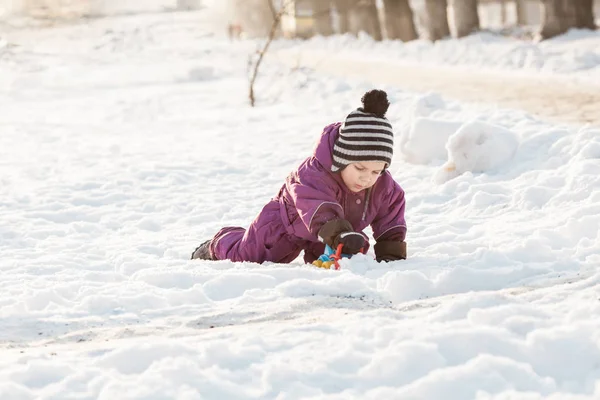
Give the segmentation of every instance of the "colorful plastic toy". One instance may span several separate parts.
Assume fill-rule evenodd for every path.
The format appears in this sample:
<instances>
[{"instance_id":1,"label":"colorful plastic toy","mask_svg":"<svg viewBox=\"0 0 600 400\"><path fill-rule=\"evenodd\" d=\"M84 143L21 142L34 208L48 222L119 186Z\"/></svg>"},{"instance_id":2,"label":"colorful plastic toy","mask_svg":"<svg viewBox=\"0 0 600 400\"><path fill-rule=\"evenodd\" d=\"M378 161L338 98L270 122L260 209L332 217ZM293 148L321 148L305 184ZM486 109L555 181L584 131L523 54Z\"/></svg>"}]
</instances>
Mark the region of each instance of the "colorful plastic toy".
<instances>
[{"instance_id":1,"label":"colorful plastic toy","mask_svg":"<svg viewBox=\"0 0 600 400\"><path fill-rule=\"evenodd\" d=\"M346 254L342 253L343 244L339 244L335 252L329 245L326 245L324 254L320 256L317 260L313 261L313 265L319 268L340 270L339 260L343 258L351 258L353 254Z\"/></svg>"}]
</instances>

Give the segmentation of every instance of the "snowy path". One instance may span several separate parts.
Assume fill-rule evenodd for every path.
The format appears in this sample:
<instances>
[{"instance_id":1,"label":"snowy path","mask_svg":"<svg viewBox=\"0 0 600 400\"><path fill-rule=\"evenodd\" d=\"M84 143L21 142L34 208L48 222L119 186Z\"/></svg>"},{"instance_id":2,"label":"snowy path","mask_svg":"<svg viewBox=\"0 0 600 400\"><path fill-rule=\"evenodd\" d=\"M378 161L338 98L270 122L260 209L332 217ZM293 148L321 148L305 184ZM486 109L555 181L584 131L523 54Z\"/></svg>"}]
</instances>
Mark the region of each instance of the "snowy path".
<instances>
[{"instance_id":1,"label":"snowy path","mask_svg":"<svg viewBox=\"0 0 600 400\"><path fill-rule=\"evenodd\" d=\"M387 59L380 57L361 57L359 51L352 56L352 52L339 54L334 51L301 48L281 50L273 56L290 67L308 67L327 74L355 79L361 79L378 84L393 85L410 91L423 92L432 91L447 97L467 102L495 104L499 107L524 110L533 115L559 123L583 124L588 123L600 126L600 80L589 79L586 83L563 76L534 75L516 72L511 73L495 71L483 72L475 67L427 66L401 62L393 58Z\"/></svg>"}]
</instances>

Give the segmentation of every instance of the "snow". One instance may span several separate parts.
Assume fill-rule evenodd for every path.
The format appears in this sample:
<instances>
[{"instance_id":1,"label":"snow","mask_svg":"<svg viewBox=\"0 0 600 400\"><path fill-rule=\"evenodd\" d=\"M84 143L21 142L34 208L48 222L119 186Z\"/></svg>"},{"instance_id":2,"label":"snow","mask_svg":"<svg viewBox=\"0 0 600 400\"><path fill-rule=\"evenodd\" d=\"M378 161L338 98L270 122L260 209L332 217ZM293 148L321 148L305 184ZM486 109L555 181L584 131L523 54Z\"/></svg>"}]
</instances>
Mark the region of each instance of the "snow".
<instances>
[{"instance_id":1,"label":"snow","mask_svg":"<svg viewBox=\"0 0 600 400\"><path fill-rule=\"evenodd\" d=\"M404 43L400 41L388 41L376 42L366 35L359 35L358 40L350 35L340 35L328 37L316 37L301 43L295 44L292 48L297 51L322 50L348 58L379 60L406 65L437 66L441 65L476 69L480 71L500 72L511 71L527 76L555 76L565 75L589 83L600 84L600 48L598 44L600 32L572 28L567 34L537 43L484 31L459 39L445 39L434 42L422 39Z\"/></svg>"},{"instance_id":2,"label":"snow","mask_svg":"<svg viewBox=\"0 0 600 400\"><path fill-rule=\"evenodd\" d=\"M431 118L422 118L416 117L412 123L407 135L401 138L401 145L397 147L409 162L426 164L436 160L445 159L447 155L445 146L448 141L462 126L461 122L448 121Z\"/></svg>"},{"instance_id":3,"label":"snow","mask_svg":"<svg viewBox=\"0 0 600 400\"><path fill-rule=\"evenodd\" d=\"M509 164L518 148L519 140L515 133L507 129L480 121L475 120L465 123L446 139L446 145L448 160L437 173L436 179L439 183L444 182L466 172L483 172L496 170L502 166Z\"/></svg>"},{"instance_id":4,"label":"snow","mask_svg":"<svg viewBox=\"0 0 600 400\"><path fill-rule=\"evenodd\" d=\"M257 48L254 41L230 41L209 31L215 19L208 11L122 16L51 28L10 30L2 34L8 44L0 49L0 300L0 399L297 399L592 399L600 397L600 273L600 130L594 126L549 123L520 112L483 104L463 104L435 93L416 93L385 86L393 103L388 115L397 132L397 145L390 171L406 191L409 259L404 261L377 264L369 254L342 261L342 271L321 270L296 261L289 265L194 261L187 260L194 247L225 225L248 225L293 168L310 153L323 126L347 115L371 84L287 67L267 58L258 81L258 107L247 106L247 56ZM574 48L591 55L592 41L600 49L598 35L568 36L542 44L527 44L546 68L568 80L578 70L596 74L593 56L573 63ZM479 43L463 62L490 68L495 61L486 57L516 45L503 39L484 41L479 37L443 42L444 52L419 42L409 47L414 57L444 65L456 63L448 55L470 41ZM400 44L333 39L308 41L301 46L343 45L377 56L401 57ZM448 161L462 173L436 182L436 176ZM530 70L521 63L506 63L505 76ZM457 160L466 152L478 162L461 164ZM296 42L276 42L275 48L298 46ZM407 160L406 149L421 158ZM562 59L566 67L552 69Z\"/></svg>"}]
</instances>

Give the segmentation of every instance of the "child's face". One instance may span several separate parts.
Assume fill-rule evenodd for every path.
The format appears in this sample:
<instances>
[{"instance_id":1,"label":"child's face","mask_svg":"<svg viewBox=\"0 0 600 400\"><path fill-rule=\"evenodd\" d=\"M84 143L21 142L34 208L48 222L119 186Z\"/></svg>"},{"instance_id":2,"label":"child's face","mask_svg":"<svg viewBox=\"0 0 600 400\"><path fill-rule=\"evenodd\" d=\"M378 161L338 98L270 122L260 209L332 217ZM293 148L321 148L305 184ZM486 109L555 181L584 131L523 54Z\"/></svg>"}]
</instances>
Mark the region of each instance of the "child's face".
<instances>
[{"instance_id":1,"label":"child's face","mask_svg":"<svg viewBox=\"0 0 600 400\"><path fill-rule=\"evenodd\" d=\"M380 161L363 161L361 162L351 163L341 171L341 176L343 181L349 190L356 193L373 186L385 167L385 163Z\"/></svg>"}]
</instances>

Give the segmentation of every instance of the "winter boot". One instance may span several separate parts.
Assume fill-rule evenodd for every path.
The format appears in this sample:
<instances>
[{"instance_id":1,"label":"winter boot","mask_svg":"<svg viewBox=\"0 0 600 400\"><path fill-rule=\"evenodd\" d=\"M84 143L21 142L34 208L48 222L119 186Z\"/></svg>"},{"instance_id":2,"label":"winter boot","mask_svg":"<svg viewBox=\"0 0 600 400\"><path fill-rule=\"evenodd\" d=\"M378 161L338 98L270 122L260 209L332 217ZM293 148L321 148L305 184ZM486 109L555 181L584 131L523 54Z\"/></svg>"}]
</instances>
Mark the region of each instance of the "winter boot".
<instances>
[{"instance_id":1,"label":"winter boot","mask_svg":"<svg viewBox=\"0 0 600 400\"><path fill-rule=\"evenodd\" d=\"M195 249L191 256L191 259L212 260L214 260L210 253L210 248L211 240L207 240Z\"/></svg>"}]
</instances>

